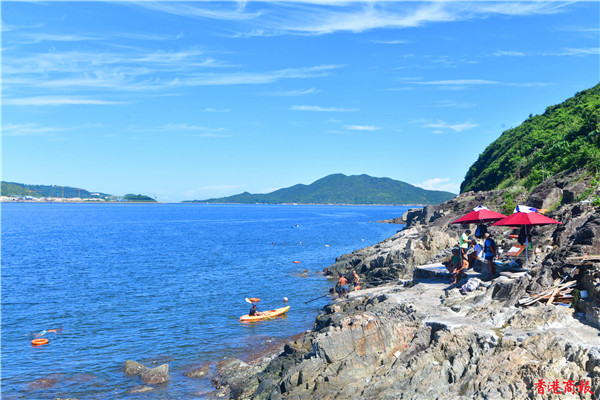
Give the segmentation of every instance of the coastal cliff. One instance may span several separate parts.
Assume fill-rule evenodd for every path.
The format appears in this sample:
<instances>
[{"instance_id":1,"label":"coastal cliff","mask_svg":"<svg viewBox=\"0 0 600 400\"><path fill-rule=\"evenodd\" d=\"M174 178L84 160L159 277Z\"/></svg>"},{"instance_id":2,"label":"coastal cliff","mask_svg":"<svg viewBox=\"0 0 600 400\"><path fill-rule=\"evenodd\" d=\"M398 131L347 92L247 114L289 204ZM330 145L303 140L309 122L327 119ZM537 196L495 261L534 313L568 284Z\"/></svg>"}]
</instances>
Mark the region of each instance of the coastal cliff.
<instances>
[{"instance_id":1,"label":"coastal cliff","mask_svg":"<svg viewBox=\"0 0 600 400\"><path fill-rule=\"evenodd\" d=\"M566 392L572 398L590 399L600 397L600 263L594 259L573 269L585 255L600 254L600 216L598 206L588 200L598 195L596 184L576 171L572 171L543 182L528 193L521 193L509 199L520 204L534 204L552 209L547 215L564 224L534 228L532 235L535 248L530 257L531 268L518 274L506 274L484 282L471 293L459 289L465 280L453 286L443 279L415 279L415 267L445 259L458 236L457 228L451 222L481 204L500 211L506 204L511 189L482 192L467 192L443 204L409 211L402 218L407 227L385 241L340 257L324 273L331 274L359 272L365 288L330 303L316 319L314 329L291 340L278 355L258 363L222 370L215 380L219 389L211 395L218 397L268 399L434 399L438 398L477 399L534 399L543 393L550 398L563 398ZM565 277L576 282L576 289L588 293L574 308L541 304L528 307L518 306L519 298L546 289ZM507 228L490 227L500 246L511 246Z\"/></svg>"}]
</instances>

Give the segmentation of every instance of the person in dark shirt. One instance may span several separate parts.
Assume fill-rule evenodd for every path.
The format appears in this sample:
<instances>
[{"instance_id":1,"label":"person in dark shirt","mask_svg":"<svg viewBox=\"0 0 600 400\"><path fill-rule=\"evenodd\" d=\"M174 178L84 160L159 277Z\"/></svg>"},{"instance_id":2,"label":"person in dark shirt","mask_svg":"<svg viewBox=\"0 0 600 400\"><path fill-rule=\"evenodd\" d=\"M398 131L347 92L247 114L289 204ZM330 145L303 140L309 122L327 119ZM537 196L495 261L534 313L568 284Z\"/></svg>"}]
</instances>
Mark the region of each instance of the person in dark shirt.
<instances>
[{"instance_id":1,"label":"person in dark shirt","mask_svg":"<svg viewBox=\"0 0 600 400\"><path fill-rule=\"evenodd\" d=\"M249 313L249 316L258 316L262 314L262 313L258 311L255 304L253 304L251 309Z\"/></svg>"},{"instance_id":2,"label":"person in dark shirt","mask_svg":"<svg viewBox=\"0 0 600 400\"><path fill-rule=\"evenodd\" d=\"M484 255L489 267L488 277L492 279L496 272L494 260L497 256L497 247L495 241L491 237L490 233L486 232L484 236Z\"/></svg>"}]
</instances>

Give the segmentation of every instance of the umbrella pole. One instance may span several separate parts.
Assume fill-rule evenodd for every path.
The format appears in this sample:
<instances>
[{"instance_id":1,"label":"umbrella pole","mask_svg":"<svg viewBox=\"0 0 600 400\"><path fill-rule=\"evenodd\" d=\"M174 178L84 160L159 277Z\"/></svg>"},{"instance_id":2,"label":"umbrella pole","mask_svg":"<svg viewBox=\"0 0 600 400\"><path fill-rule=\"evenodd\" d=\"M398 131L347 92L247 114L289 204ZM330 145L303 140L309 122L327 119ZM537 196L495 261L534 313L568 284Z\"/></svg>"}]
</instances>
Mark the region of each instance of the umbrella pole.
<instances>
[{"instance_id":1,"label":"umbrella pole","mask_svg":"<svg viewBox=\"0 0 600 400\"><path fill-rule=\"evenodd\" d=\"M524 225L525 235L525 245L526 257L526 261L527 269L529 269L528 249L529 246L527 230L527 225Z\"/></svg>"}]
</instances>

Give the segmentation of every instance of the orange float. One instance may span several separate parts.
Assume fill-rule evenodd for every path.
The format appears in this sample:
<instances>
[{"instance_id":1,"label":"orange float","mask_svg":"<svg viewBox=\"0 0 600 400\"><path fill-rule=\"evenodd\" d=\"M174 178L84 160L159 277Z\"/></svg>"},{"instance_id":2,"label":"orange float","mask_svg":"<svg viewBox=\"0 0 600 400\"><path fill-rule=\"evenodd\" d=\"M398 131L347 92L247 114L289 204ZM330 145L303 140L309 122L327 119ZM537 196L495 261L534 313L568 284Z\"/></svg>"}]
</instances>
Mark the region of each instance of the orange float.
<instances>
[{"instance_id":1,"label":"orange float","mask_svg":"<svg viewBox=\"0 0 600 400\"><path fill-rule=\"evenodd\" d=\"M299 264L301 262L299 261L294 261L295 264Z\"/></svg>"},{"instance_id":2,"label":"orange float","mask_svg":"<svg viewBox=\"0 0 600 400\"><path fill-rule=\"evenodd\" d=\"M261 300L258 298L251 298L247 299L250 300L252 302L258 302Z\"/></svg>"},{"instance_id":3,"label":"orange float","mask_svg":"<svg viewBox=\"0 0 600 400\"><path fill-rule=\"evenodd\" d=\"M31 340L31 344L34 346L38 346L43 345L49 343L49 340L45 338L39 338Z\"/></svg>"}]
</instances>

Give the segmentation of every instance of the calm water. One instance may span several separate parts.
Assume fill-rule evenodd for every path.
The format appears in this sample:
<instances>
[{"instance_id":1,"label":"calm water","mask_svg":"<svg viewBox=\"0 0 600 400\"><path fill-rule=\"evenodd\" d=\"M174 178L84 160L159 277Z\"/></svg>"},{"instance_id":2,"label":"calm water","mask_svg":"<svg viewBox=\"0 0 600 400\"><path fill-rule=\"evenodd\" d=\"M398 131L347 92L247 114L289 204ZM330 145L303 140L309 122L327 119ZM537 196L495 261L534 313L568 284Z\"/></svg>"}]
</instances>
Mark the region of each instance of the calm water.
<instances>
[{"instance_id":1,"label":"calm water","mask_svg":"<svg viewBox=\"0 0 600 400\"><path fill-rule=\"evenodd\" d=\"M311 328L319 309L327 302L326 298L307 304L303 302L325 294L332 283L318 273L338 256L385 239L401 228L397 225L377 224L377 220L401 216L407 207L210 205L2 204L1 283L1 336L2 398L34 399L67 396L91 399L122 397L133 399L147 395L126 395L127 390L142 382L136 377L127 377L119 370L128 358L151 366L169 362L171 381L158 387L151 398L202 398L201 392L211 389L208 381L183 377L185 370L201 363L230 356L242 357L267 339L284 338ZM283 307L283 296L289 297L290 313L285 317L253 324L240 324L237 318L250 310L245 297L260 297L259 309ZM32 332L64 327L62 332L45 334L51 343L38 347L31 347ZM43 391L35 390L30 382L45 377L55 378L59 383Z\"/></svg>"}]
</instances>

